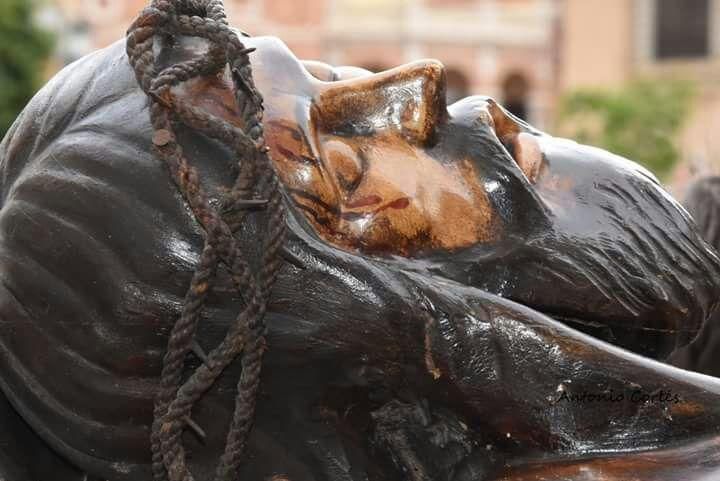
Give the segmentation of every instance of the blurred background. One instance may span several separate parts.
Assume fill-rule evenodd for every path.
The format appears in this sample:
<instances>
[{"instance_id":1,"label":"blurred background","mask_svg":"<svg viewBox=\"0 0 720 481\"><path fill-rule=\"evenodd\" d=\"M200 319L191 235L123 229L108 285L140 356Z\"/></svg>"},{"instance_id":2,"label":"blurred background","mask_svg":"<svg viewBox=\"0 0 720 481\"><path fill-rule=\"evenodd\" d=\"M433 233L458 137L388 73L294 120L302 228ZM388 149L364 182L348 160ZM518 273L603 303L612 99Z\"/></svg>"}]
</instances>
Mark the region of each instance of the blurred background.
<instances>
[{"instance_id":1,"label":"blurred background","mask_svg":"<svg viewBox=\"0 0 720 481\"><path fill-rule=\"evenodd\" d=\"M720 0L224 0L232 23L251 34L280 36L300 58L322 60L335 65L355 65L378 71L423 57L439 58L447 67L449 101L474 93L493 96L518 116L551 133L575 138L623 154L648 166L680 198L692 178L720 172ZM0 0L0 136L34 91L57 70L93 50L117 41L147 0Z\"/></svg>"}]
</instances>

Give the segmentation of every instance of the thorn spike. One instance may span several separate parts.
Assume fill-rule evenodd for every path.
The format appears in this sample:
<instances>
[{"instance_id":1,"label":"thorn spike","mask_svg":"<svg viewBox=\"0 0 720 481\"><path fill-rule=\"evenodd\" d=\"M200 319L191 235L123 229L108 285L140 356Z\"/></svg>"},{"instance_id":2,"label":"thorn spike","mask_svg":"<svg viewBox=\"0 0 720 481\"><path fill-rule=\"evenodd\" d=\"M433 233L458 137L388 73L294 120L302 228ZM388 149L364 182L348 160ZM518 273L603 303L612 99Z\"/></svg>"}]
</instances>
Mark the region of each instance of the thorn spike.
<instances>
[{"instance_id":1,"label":"thorn spike","mask_svg":"<svg viewBox=\"0 0 720 481\"><path fill-rule=\"evenodd\" d=\"M207 437L205 431L196 423L188 416L183 416L183 420L189 428L193 431L204 441L205 441Z\"/></svg>"},{"instance_id":2,"label":"thorn spike","mask_svg":"<svg viewBox=\"0 0 720 481\"><path fill-rule=\"evenodd\" d=\"M191 347L192 351L203 363L207 365L208 363L208 359L207 355L203 349L195 339L193 339Z\"/></svg>"},{"instance_id":3,"label":"thorn spike","mask_svg":"<svg viewBox=\"0 0 720 481\"><path fill-rule=\"evenodd\" d=\"M266 199L243 199L235 202L235 205L240 206L263 206L267 205L269 201Z\"/></svg>"},{"instance_id":4,"label":"thorn spike","mask_svg":"<svg viewBox=\"0 0 720 481\"><path fill-rule=\"evenodd\" d=\"M280 250L280 254L285 260L299 269L304 270L306 269L306 267L302 260L287 246L283 246Z\"/></svg>"}]
</instances>

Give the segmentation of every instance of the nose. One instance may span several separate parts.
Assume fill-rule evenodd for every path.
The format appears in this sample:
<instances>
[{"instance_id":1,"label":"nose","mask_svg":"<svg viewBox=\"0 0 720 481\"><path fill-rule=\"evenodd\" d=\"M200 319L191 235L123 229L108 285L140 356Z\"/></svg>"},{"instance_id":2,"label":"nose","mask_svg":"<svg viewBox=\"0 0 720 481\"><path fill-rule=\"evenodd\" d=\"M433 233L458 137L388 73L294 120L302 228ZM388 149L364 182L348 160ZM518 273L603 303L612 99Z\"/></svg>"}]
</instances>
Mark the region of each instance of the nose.
<instances>
[{"instance_id":1,"label":"nose","mask_svg":"<svg viewBox=\"0 0 720 481\"><path fill-rule=\"evenodd\" d=\"M315 125L323 132L332 134L367 135L372 133L397 132L410 141L422 145L432 145L436 139L437 128L447 119L447 106L445 98L446 80L444 65L434 60L424 60L401 66L382 73L335 82L319 84L317 93L314 98L312 114Z\"/></svg>"}]
</instances>

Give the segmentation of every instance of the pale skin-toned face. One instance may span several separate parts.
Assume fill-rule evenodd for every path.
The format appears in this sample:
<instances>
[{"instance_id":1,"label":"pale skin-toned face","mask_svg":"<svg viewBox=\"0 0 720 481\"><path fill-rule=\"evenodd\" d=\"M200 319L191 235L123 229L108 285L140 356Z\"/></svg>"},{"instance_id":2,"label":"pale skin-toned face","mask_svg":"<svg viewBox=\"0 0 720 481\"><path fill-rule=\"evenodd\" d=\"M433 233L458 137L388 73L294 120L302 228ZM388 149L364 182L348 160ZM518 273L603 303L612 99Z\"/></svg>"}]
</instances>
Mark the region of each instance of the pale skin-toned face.
<instances>
[{"instance_id":1,"label":"pale skin-toned face","mask_svg":"<svg viewBox=\"0 0 720 481\"><path fill-rule=\"evenodd\" d=\"M298 205L318 232L331 242L346 248L357 248L362 250L404 253L427 247L450 249L488 240L493 236L492 227L493 218L484 191L473 179L478 176L470 162L465 162L444 166L421 150L412 147L389 133L362 140L362 145L343 136L321 133L319 137L317 158L310 153L304 137L297 140L282 123L269 122L268 127L269 146L280 154L274 158L282 179Z\"/></svg>"},{"instance_id":2,"label":"pale skin-toned face","mask_svg":"<svg viewBox=\"0 0 720 481\"><path fill-rule=\"evenodd\" d=\"M435 147L443 140L439 129L449 115L445 100L445 71L437 61L420 61L377 74L353 67L334 68L318 62L299 62L281 43L268 39L252 39L262 46L253 56L255 82L265 98L265 138L282 182L307 220L323 239L341 248L375 254L411 255L436 250L454 250L498 239L502 226L491 206L476 162L469 157L450 155ZM508 136L505 140L514 146L519 166L533 180L541 165L541 153L531 135L523 134L496 104L488 101L478 112L478 119ZM194 102L225 117L232 116L232 97L221 81L212 80L197 86L191 97Z\"/></svg>"}]
</instances>

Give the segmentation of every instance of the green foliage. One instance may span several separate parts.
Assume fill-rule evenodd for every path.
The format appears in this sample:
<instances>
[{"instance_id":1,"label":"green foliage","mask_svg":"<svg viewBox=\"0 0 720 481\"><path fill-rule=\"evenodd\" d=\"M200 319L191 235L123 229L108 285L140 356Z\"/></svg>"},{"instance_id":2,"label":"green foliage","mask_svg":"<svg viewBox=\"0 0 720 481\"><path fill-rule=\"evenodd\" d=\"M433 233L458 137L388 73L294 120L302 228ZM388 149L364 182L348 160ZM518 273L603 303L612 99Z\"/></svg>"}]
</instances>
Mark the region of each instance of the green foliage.
<instances>
[{"instance_id":1,"label":"green foliage","mask_svg":"<svg viewBox=\"0 0 720 481\"><path fill-rule=\"evenodd\" d=\"M30 0L0 0L0 137L1 139L16 117L41 84L46 60L52 49L52 39L50 35L34 26L33 11L34 2Z\"/></svg>"},{"instance_id":2,"label":"green foliage","mask_svg":"<svg viewBox=\"0 0 720 481\"><path fill-rule=\"evenodd\" d=\"M567 95L561 100L560 115L561 130L580 142L595 145L643 164L661 178L668 173L680 156L674 141L689 111L694 93L693 86L687 82L642 80L631 83L619 90L582 90Z\"/></svg>"}]
</instances>

